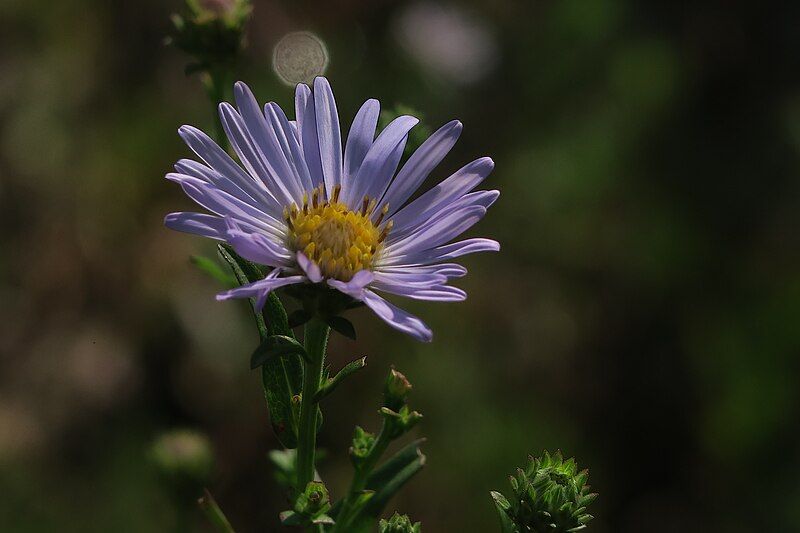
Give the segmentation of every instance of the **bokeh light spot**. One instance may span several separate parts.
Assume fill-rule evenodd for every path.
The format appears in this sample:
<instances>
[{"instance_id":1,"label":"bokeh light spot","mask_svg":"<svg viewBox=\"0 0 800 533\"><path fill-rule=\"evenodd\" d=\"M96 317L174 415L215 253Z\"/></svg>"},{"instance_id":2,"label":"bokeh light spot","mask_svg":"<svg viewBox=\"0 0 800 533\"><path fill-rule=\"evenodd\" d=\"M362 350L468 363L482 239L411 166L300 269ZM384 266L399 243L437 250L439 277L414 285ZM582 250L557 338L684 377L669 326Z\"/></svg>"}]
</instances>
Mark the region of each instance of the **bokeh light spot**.
<instances>
[{"instance_id":1,"label":"bokeh light spot","mask_svg":"<svg viewBox=\"0 0 800 533\"><path fill-rule=\"evenodd\" d=\"M280 79L289 85L295 85L299 83L311 83L316 76L324 75L328 65L329 58L327 49L323 41L314 34L304 31L288 33L276 44L273 54L273 68Z\"/></svg>"}]
</instances>

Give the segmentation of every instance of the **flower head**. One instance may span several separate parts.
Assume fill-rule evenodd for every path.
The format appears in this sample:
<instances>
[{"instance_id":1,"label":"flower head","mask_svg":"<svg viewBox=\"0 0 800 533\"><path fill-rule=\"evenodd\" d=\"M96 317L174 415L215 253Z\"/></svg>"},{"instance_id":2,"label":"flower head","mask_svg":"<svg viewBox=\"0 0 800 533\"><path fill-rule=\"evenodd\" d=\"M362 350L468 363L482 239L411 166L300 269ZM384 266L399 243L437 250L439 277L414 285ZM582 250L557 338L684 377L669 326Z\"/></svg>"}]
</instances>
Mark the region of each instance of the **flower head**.
<instances>
[{"instance_id":1,"label":"flower head","mask_svg":"<svg viewBox=\"0 0 800 533\"><path fill-rule=\"evenodd\" d=\"M499 250L497 241L479 238L450 242L479 221L498 197L499 191L473 191L493 169L493 161L485 156L465 166L427 192L409 202L413 194L454 145L463 127L459 121L450 122L431 135L397 171L409 133L418 121L409 115L399 116L375 136L380 109L377 99L366 100L355 117L343 147L335 101L328 80L318 77L313 90L301 83L296 90L296 120L290 121L281 108L272 102L261 108L249 88L239 81L234 88L236 107L224 102L219 107L222 124L241 166L203 132L190 126L182 126L178 132L202 162L181 159L167 178L180 184L188 196L213 214L183 212L166 215L167 227L228 242L243 257L273 269L264 279L220 294L218 299L252 297L262 306L269 292L286 285L323 284L365 304L392 327L428 342L433 333L422 321L384 299L378 292L431 301L458 301L466 299L466 292L448 284L448 280L466 275L466 269L450 260L473 252Z\"/></svg>"},{"instance_id":2,"label":"flower head","mask_svg":"<svg viewBox=\"0 0 800 533\"><path fill-rule=\"evenodd\" d=\"M420 522L412 523L410 519L407 515L401 515L396 511L389 520L381 519L379 522L379 533L421 533L422 531Z\"/></svg>"},{"instance_id":3,"label":"flower head","mask_svg":"<svg viewBox=\"0 0 800 533\"><path fill-rule=\"evenodd\" d=\"M530 457L526 468L518 470L516 476L510 477L513 492L512 497L508 499L499 492L490 493L500 514L501 520L511 531L541 533L547 532L566 533L582 531L593 517L586 512L588 506L597 498L597 493L589 493L590 487L586 483L588 479L588 470L579 471L574 459L564 461L560 451L552 455L545 451L541 457Z\"/></svg>"}]
</instances>

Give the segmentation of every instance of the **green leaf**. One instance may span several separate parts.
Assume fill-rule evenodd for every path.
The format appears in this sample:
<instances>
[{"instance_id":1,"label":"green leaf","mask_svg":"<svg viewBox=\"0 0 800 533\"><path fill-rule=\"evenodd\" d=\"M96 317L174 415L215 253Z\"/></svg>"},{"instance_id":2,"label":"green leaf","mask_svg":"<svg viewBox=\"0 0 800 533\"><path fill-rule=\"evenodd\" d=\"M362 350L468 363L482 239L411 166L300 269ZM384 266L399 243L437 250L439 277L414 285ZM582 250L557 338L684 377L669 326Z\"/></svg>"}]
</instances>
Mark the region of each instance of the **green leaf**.
<instances>
[{"instance_id":1,"label":"green leaf","mask_svg":"<svg viewBox=\"0 0 800 533\"><path fill-rule=\"evenodd\" d=\"M262 381L270 413L270 421L274 432L283 446L290 449L297 448L297 433L298 415L293 407L293 398L300 394L302 387L303 371L300 356L294 352L276 357L267 358L262 367ZM289 327L287 315L277 295L273 291L268 297L262 314L255 311L255 300L251 298L251 307L262 342L272 335L279 335L293 339L294 335ZM218 249L219 254L231 268L240 285L263 279L264 274L258 266L242 258L227 244L219 244Z\"/></svg>"},{"instance_id":2,"label":"green leaf","mask_svg":"<svg viewBox=\"0 0 800 533\"><path fill-rule=\"evenodd\" d=\"M268 359L262 366L262 378L265 394L269 408L270 420L274 432L283 446L289 449L297 448L297 431L299 419L299 410L295 408L294 398L300 395L302 388L302 382L303 370L300 356L292 354Z\"/></svg>"},{"instance_id":3,"label":"green leaf","mask_svg":"<svg viewBox=\"0 0 800 533\"><path fill-rule=\"evenodd\" d=\"M333 378L327 378L322 386L315 396L315 401L318 402L323 398L327 396L336 389L341 382L348 376L362 368L366 365L366 356L349 363L338 372Z\"/></svg>"},{"instance_id":4,"label":"green leaf","mask_svg":"<svg viewBox=\"0 0 800 533\"><path fill-rule=\"evenodd\" d=\"M202 256L190 256L190 262L200 270L226 287L234 287L238 285L236 278L224 270L219 263L209 258Z\"/></svg>"},{"instance_id":5,"label":"green leaf","mask_svg":"<svg viewBox=\"0 0 800 533\"><path fill-rule=\"evenodd\" d=\"M511 506L507 499L500 493L495 491L491 491L490 494L494 502L499 514L501 525L501 533L518 533L518 529L513 523L507 513Z\"/></svg>"},{"instance_id":6,"label":"green leaf","mask_svg":"<svg viewBox=\"0 0 800 533\"><path fill-rule=\"evenodd\" d=\"M418 465L418 469L425 465L426 458L419 448L425 442L425 438L414 441L404 447L388 460L370 474L367 483L367 488L379 492L391 484L404 469L411 465Z\"/></svg>"},{"instance_id":7,"label":"green leaf","mask_svg":"<svg viewBox=\"0 0 800 533\"><path fill-rule=\"evenodd\" d=\"M356 340L356 332L352 323L344 317L338 316L334 316L326 319L326 322L330 328L344 336L353 340Z\"/></svg>"},{"instance_id":8,"label":"green leaf","mask_svg":"<svg viewBox=\"0 0 800 533\"><path fill-rule=\"evenodd\" d=\"M239 285L245 285L263 278L263 276L257 276L252 270L251 264L242 258L239 257L231 247L225 244L218 244L218 251L223 260L229 265ZM256 303L255 298L250 298L251 307L261 339L264 339L269 335L262 313L255 311Z\"/></svg>"},{"instance_id":9,"label":"green leaf","mask_svg":"<svg viewBox=\"0 0 800 533\"><path fill-rule=\"evenodd\" d=\"M373 495L349 521L353 526L353 531L360 531L366 529L369 524L374 524L391 498L398 492L400 488L422 469L426 462L426 458L419 448L424 439L420 439L411 443L402 449L369 476L366 487L368 491L374 491Z\"/></svg>"},{"instance_id":10,"label":"green leaf","mask_svg":"<svg viewBox=\"0 0 800 533\"><path fill-rule=\"evenodd\" d=\"M305 357L306 353L303 345L293 338L281 335L273 335L266 338L256 349L251 356L251 369L254 369L266 363L269 359L292 354L298 355Z\"/></svg>"}]
</instances>

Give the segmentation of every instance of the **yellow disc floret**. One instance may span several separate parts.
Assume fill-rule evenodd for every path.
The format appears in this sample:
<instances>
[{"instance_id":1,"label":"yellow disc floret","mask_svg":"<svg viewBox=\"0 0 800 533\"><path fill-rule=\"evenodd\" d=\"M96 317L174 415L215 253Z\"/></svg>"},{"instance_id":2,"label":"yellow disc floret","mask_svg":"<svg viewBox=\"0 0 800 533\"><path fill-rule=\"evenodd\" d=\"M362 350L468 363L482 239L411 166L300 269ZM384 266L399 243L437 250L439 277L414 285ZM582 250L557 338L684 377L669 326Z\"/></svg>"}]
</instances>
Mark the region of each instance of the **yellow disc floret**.
<instances>
[{"instance_id":1,"label":"yellow disc floret","mask_svg":"<svg viewBox=\"0 0 800 533\"><path fill-rule=\"evenodd\" d=\"M355 273L363 269L371 269L376 255L382 247L382 243L391 228L391 220L379 228L388 209L386 205L374 223L371 216L377 202L365 197L359 210L353 211L338 200L340 190L339 185L334 189L331 200L324 200L324 188L321 186L311 192L311 202L305 194L302 208L294 204L284 210L284 216L289 228L288 245L293 250L303 252L309 259L318 265L324 277L337 279L343 281L349 281Z\"/></svg>"}]
</instances>

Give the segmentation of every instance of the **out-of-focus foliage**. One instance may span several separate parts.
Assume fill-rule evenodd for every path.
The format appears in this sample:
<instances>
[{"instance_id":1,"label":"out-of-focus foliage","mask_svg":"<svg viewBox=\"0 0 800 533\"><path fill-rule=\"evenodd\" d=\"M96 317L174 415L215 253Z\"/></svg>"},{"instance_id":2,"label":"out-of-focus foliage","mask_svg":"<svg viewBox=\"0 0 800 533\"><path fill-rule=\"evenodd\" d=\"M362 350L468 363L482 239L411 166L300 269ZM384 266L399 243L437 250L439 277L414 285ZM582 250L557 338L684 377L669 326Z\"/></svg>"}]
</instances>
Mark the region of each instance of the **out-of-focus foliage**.
<instances>
[{"instance_id":1,"label":"out-of-focus foliage","mask_svg":"<svg viewBox=\"0 0 800 533\"><path fill-rule=\"evenodd\" d=\"M270 68L273 47L285 33L310 30L328 46L328 69L345 127L364 98L377 97L388 111L400 104L421 112L431 130L456 117L466 126L457 147L431 178L431 184L477 156L491 155L498 166L486 183L503 194L476 232L502 242L500 254L468 257L467 304L409 305L436 331L433 345L420 345L390 330L361 309L346 313L360 334L357 344L336 335L329 352L333 369L366 354L370 364L341 384L339 393L325 399L321 445L330 451L318 467L332 496L346 492L351 469L347 454L355 424L376 433L379 420L372 407L391 363L414 377L414 406L426 415L413 432L426 434L427 466L388 507L405 511L430 531L495 531L497 514L487 496L531 449L560 448L589 467L601 498L593 505L590 532L795 531L799 504L800 432L797 427L800 362L800 57L799 6L787 2L584 0L433 2L281 2L255 1L247 54L238 73L258 94L291 110L294 96ZM163 44L180 1L6 0L0 3L0 488L0 525L11 532L143 532L206 527L195 509L180 510L148 456L153 438L171 427L194 427L208 435L216 454L211 490L236 530L276 529L285 503L265 453L279 445L268 425L259 371L250 371L248 358L258 340L244 302L216 303L218 284L190 264L190 256L215 257L214 243L164 230L162 216L192 206L179 189L162 178L178 158L191 156L175 132L185 122L213 129L204 92L197 79L184 77L185 55Z\"/></svg>"}]
</instances>

